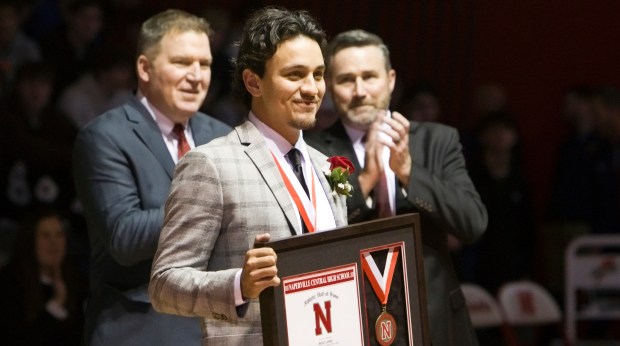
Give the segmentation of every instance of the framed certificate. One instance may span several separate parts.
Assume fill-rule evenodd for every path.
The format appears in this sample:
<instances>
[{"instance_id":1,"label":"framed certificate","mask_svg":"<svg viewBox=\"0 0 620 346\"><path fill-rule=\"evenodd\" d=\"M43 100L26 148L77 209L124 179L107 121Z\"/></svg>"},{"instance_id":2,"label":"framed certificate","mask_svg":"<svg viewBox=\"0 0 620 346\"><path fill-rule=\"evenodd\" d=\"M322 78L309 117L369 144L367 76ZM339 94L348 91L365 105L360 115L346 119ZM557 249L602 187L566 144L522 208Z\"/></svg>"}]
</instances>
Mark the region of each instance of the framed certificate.
<instances>
[{"instance_id":1,"label":"framed certificate","mask_svg":"<svg viewBox=\"0 0 620 346\"><path fill-rule=\"evenodd\" d=\"M281 286L264 290L260 295L261 313L264 345L316 345L320 346L339 345L429 345L429 340L419 222L418 214L409 214L346 226L330 231L302 235L266 243L261 245L271 247L278 253L278 267Z\"/></svg>"}]
</instances>

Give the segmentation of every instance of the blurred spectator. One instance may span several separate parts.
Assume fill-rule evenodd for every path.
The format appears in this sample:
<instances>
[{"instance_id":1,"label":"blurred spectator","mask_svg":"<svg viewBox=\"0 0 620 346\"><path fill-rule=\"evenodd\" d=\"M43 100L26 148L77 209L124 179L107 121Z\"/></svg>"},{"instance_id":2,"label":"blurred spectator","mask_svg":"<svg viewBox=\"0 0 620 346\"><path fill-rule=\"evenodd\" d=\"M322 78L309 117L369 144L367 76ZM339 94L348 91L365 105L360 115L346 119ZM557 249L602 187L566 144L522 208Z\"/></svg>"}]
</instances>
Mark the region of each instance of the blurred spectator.
<instances>
[{"instance_id":1,"label":"blurred spectator","mask_svg":"<svg viewBox=\"0 0 620 346\"><path fill-rule=\"evenodd\" d=\"M4 220L3 227L14 230L15 222L21 218L24 211L38 205L53 206L64 212L68 211L75 197L71 174L71 150L76 130L67 118L53 109L50 102L53 80L53 73L49 67L40 63L23 64L16 76L15 85L6 107L3 111L0 124L4 134L0 137L0 207L0 217ZM3 232L5 237L9 234Z\"/></svg>"},{"instance_id":2,"label":"blurred spectator","mask_svg":"<svg viewBox=\"0 0 620 346\"><path fill-rule=\"evenodd\" d=\"M56 77L54 88L54 99L69 85L75 81L84 73L92 70L96 51L99 41L99 37L103 28L103 9L97 0L74 0L68 7L64 26L59 28L43 39L41 47L45 61L55 67Z\"/></svg>"},{"instance_id":3,"label":"blurred spectator","mask_svg":"<svg viewBox=\"0 0 620 346\"><path fill-rule=\"evenodd\" d=\"M544 221L540 230L540 247L546 249L538 255L539 262L538 271L543 282L548 289L559 301L563 301L564 289L564 255L567 247L571 240L578 236L590 233L595 226L598 213L602 210L600 205L601 201L597 195L596 188L597 182L596 169L599 153L605 143L597 132L593 108L593 89L585 86L577 86L569 89L564 93L562 105L562 118L570 126L571 131L568 137L560 147L554 173L550 198Z\"/></svg>"},{"instance_id":4,"label":"blurred spectator","mask_svg":"<svg viewBox=\"0 0 620 346\"><path fill-rule=\"evenodd\" d=\"M536 233L529 185L523 175L519 155L519 138L516 125L510 115L504 112L494 112L483 118L478 128L477 137L480 144L479 162L471 168L472 179L488 211L489 219L487 230L477 243L462 248L461 268L462 280L478 283L494 294L503 283L530 276L536 240Z\"/></svg>"},{"instance_id":5,"label":"blurred spectator","mask_svg":"<svg viewBox=\"0 0 620 346\"><path fill-rule=\"evenodd\" d=\"M105 47L100 50L96 57L93 72L85 74L62 93L58 105L61 111L71 119L77 128L80 128L100 114L124 103L133 97L132 91L134 78L131 58L121 51L114 50L110 47Z\"/></svg>"},{"instance_id":6,"label":"blurred spectator","mask_svg":"<svg viewBox=\"0 0 620 346\"><path fill-rule=\"evenodd\" d=\"M481 158L477 156L483 151L481 150L478 135L478 127L485 117L491 113L505 111L507 104L507 97L504 88L496 83L490 82L482 84L475 88L473 98L473 113L471 119L471 123L460 130L460 137L463 148L463 152L467 162L468 167L472 167L476 165Z\"/></svg>"},{"instance_id":7,"label":"blurred spectator","mask_svg":"<svg viewBox=\"0 0 620 346\"><path fill-rule=\"evenodd\" d=\"M590 230L599 207L594 188L595 180L594 168L598 153L603 143L600 136L595 132L595 120L593 110L593 93L590 87L576 87L568 90L564 96L562 111L563 118L570 126L572 131L570 135L560 148L547 218L548 221L578 223Z\"/></svg>"},{"instance_id":8,"label":"blurred spectator","mask_svg":"<svg viewBox=\"0 0 620 346\"><path fill-rule=\"evenodd\" d=\"M36 42L24 35L19 28L19 8L15 0L0 0L0 73L3 77L3 90L9 90L15 74L22 63L40 61L41 55L39 48Z\"/></svg>"},{"instance_id":9,"label":"blurred spectator","mask_svg":"<svg viewBox=\"0 0 620 346\"><path fill-rule=\"evenodd\" d=\"M231 34L231 27L232 23L228 12L218 8L212 7L207 7L203 13L203 17L213 26L213 32L210 37L210 42L213 58L213 62L211 66L212 74L212 81L209 87L209 92L203 106L206 110L210 108L222 97L230 93L231 86L232 64L229 46L233 44Z\"/></svg>"},{"instance_id":10,"label":"blurred spectator","mask_svg":"<svg viewBox=\"0 0 620 346\"><path fill-rule=\"evenodd\" d=\"M3 345L67 345L81 345L83 320L82 308L85 288L81 286L83 281L78 278L67 252L67 227L58 212L46 210L28 216L20 233L17 251L11 262L0 274L0 294L2 323L0 325L0 333Z\"/></svg>"},{"instance_id":11,"label":"blurred spectator","mask_svg":"<svg viewBox=\"0 0 620 346\"><path fill-rule=\"evenodd\" d=\"M241 124L245 120L248 111L231 96L231 78L233 69L232 58L236 56L237 50L235 43L239 38L240 30L237 23L234 22L228 12L219 8L209 7L203 13L203 17L213 26L214 32L210 38L210 42L213 56L213 63L211 67L212 73L211 83L208 94L201 108L206 113L211 115L215 118L231 126L236 126Z\"/></svg>"},{"instance_id":12,"label":"blurred spectator","mask_svg":"<svg viewBox=\"0 0 620 346\"><path fill-rule=\"evenodd\" d=\"M595 92L593 104L597 131L604 140L603 144L599 147L594 165L594 192L597 205L593 219L592 232L597 233L620 233L620 90L614 87L602 87Z\"/></svg>"},{"instance_id":13,"label":"blurred spectator","mask_svg":"<svg viewBox=\"0 0 620 346\"><path fill-rule=\"evenodd\" d=\"M493 112L505 110L507 105L507 97L504 89L500 84L489 82L478 86L475 90L474 99L474 111L476 119L480 119L486 115Z\"/></svg>"},{"instance_id":14,"label":"blurred spectator","mask_svg":"<svg viewBox=\"0 0 620 346\"><path fill-rule=\"evenodd\" d=\"M23 20L22 27L25 34L32 38L40 44L47 35L64 25L63 13L65 13L68 3L74 0L20 0L20 4L23 12Z\"/></svg>"},{"instance_id":15,"label":"blurred spectator","mask_svg":"<svg viewBox=\"0 0 620 346\"><path fill-rule=\"evenodd\" d=\"M429 84L421 83L407 89L403 94L400 109L404 116L413 121L424 122L428 121L433 122L440 122L441 110L439 98L437 90Z\"/></svg>"}]
</instances>

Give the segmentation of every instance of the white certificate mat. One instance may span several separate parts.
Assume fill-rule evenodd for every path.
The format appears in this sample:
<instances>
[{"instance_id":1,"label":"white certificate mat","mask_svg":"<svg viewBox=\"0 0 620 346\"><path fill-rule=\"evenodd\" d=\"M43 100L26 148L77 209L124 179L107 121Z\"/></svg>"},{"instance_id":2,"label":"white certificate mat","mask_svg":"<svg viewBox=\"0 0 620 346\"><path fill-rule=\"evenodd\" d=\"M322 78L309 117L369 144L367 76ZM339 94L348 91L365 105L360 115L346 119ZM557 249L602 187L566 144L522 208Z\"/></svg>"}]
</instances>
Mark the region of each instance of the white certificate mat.
<instances>
[{"instance_id":1,"label":"white certificate mat","mask_svg":"<svg viewBox=\"0 0 620 346\"><path fill-rule=\"evenodd\" d=\"M311 345L324 346L337 345L348 346L363 345L361 309L358 287L357 263L354 263L327 269L283 278L282 283L289 345Z\"/></svg>"}]
</instances>

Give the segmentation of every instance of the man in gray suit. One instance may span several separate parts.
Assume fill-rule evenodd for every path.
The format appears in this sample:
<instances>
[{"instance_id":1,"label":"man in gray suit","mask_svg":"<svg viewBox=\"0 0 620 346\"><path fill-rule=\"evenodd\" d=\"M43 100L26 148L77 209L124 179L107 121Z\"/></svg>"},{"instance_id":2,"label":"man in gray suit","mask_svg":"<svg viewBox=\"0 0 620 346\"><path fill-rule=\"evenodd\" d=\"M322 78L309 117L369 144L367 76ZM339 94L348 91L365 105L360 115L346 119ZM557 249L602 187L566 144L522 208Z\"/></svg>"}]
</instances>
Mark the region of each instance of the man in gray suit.
<instances>
[{"instance_id":1,"label":"man in gray suit","mask_svg":"<svg viewBox=\"0 0 620 346\"><path fill-rule=\"evenodd\" d=\"M447 245L448 233L465 242L472 242L486 230L487 212L467 173L456 129L434 123L410 122L400 114L388 110L396 76L390 62L388 49L379 36L360 30L352 30L338 35L330 42L326 56L327 69L326 80L340 118L332 127L307 138L308 142L324 153L350 156L359 169L350 177L354 193L347 203L349 224L402 213L420 212L430 333L433 346L456 345L473 345L477 343L464 302L464 298L454 271Z\"/></svg>"},{"instance_id":2,"label":"man in gray suit","mask_svg":"<svg viewBox=\"0 0 620 346\"><path fill-rule=\"evenodd\" d=\"M301 130L311 128L315 122L315 116L325 91L323 49L325 34L316 21L305 12L268 8L258 11L247 21L239 48L234 77L236 90L250 109L248 120L236 128L228 135L200 147L186 155L177 167L166 209L166 215L152 271L149 292L155 308L166 313L203 317L204 345L262 345L262 337L258 295L267 287L279 285L276 256L272 248L253 248L255 243L301 234L303 229L322 231L346 225L345 195L333 195L323 172L328 158L305 144ZM300 153L301 167L292 168L293 153ZM294 169L300 169L303 178L295 176Z\"/></svg>"},{"instance_id":3,"label":"man in gray suit","mask_svg":"<svg viewBox=\"0 0 620 346\"><path fill-rule=\"evenodd\" d=\"M219 121L197 112L205 98L210 81L210 67L212 60L209 42L210 26L202 19L179 10L168 10L152 17L143 23L139 36L137 61L138 89L135 99L122 106L99 116L80 131L74 146L75 184L86 215L91 249L90 274L90 291L86 312L86 345L199 345L201 339L200 320L158 313L151 307L147 291L152 260L155 253L164 216L164 204L169 192L175 164L184 151L228 133L231 129Z\"/></svg>"}]
</instances>

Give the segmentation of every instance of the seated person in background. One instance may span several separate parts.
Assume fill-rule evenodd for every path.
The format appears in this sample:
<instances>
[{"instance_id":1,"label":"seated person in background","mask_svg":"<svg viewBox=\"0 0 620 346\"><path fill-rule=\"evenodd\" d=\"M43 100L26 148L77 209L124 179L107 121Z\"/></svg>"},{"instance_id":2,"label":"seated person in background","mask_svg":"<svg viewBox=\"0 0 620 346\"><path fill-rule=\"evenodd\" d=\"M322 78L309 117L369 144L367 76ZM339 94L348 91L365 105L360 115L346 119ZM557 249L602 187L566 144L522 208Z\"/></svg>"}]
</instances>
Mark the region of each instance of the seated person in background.
<instances>
[{"instance_id":1,"label":"seated person in background","mask_svg":"<svg viewBox=\"0 0 620 346\"><path fill-rule=\"evenodd\" d=\"M479 241L462 249L463 258L458 262L461 267L464 280L479 284L495 295L501 285L508 282L532 277L537 234L534 218L530 186L523 172L520 155L520 140L514 119L506 112L492 112L482 119L477 132L477 139L480 144L479 162L473 162L470 170L473 181L488 212L489 221L486 231Z\"/></svg>"},{"instance_id":2,"label":"seated person in background","mask_svg":"<svg viewBox=\"0 0 620 346\"><path fill-rule=\"evenodd\" d=\"M18 240L17 250L8 266L3 271L0 277L0 318L0 333L3 345L81 345L82 339L83 317L82 311L85 294L85 284L77 277L75 267L68 254L68 235L67 224L55 210L40 210L26 218Z\"/></svg>"},{"instance_id":3,"label":"seated person in background","mask_svg":"<svg viewBox=\"0 0 620 346\"><path fill-rule=\"evenodd\" d=\"M19 223L25 212L37 206L51 206L71 218L71 207L75 199L75 192L71 174L71 151L77 130L67 118L52 107L51 99L54 75L50 67L41 63L26 63L21 66L17 72L13 89L0 117L0 128L2 132L0 139L0 253L10 253L18 233Z\"/></svg>"}]
</instances>

